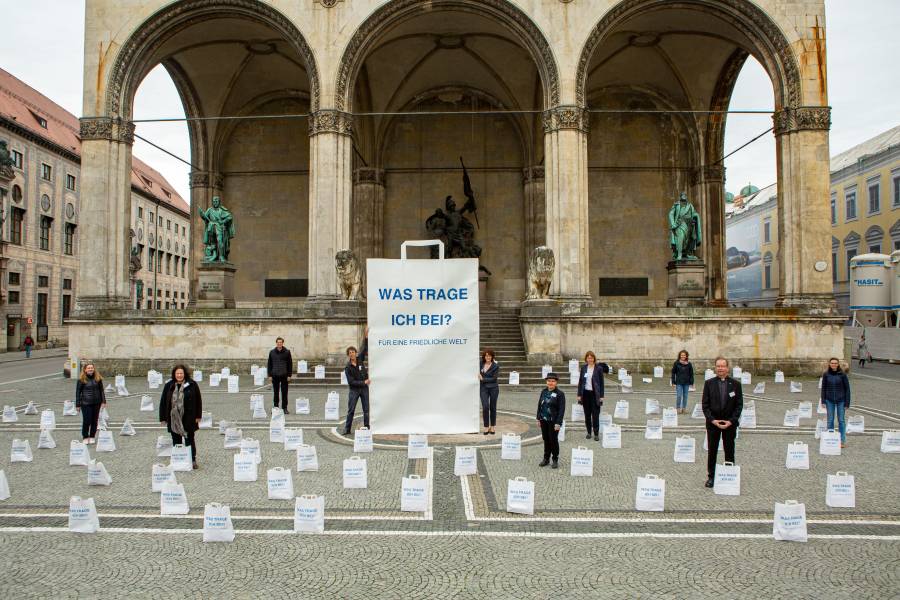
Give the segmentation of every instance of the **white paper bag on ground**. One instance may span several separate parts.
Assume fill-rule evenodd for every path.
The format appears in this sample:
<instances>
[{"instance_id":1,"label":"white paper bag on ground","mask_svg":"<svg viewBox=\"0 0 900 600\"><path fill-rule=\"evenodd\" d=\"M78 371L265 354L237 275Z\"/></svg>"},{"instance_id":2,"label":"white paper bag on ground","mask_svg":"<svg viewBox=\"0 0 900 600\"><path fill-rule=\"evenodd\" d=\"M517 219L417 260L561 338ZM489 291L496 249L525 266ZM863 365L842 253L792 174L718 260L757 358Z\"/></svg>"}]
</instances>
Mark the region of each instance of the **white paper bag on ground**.
<instances>
[{"instance_id":1,"label":"white paper bag on ground","mask_svg":"<svg viewBox=\"0 0 900 600\"><path fill-rule=\"evenodd\" d=\"M620 381L625 377L628 375L627 370L623 368L618 368L617 371L617 380Z\"/></svg>"},{"instance_id":2,"label":"white paper bag on ground","mask_svg":"<svg viewBox=\"0 0 900 600\"><path fill-rule=\"evenodd\" d=\"M310 415L310 402L309 398L304 397L300 397L295 399L295 414L302 415Z\"/></svg>"},{"instance_id":3,"label":"white paper bag on ground","mask_svg":"<svg viewBox=\"0 0 900 600\"><path fill-rule=\"evenodd\" d=\"M219 434L224 436L228 428L232 427L233 423L221 419L218 423L218 428Z\"/></svg>"},{"instance_id":4,"label":"white paper bag on ground","mask_svg":"<svg viewBox=\"0 0 900 600\"><path fill-rule=\"evenodd\" d=\"M566 431L566 426L565 421L563 421L560 427L558 434L558 440L559 442L563 442L565 441Z\"/></svg>"},{"instance_id":5,"label":"white paper bag on ground","mask_svg":"<svg viewBox=\"0 0 900 600\"><path fill-rule=\"evenodd\" d=\"M577 403L577 402L572 405L572 421L575 423L584 422L584 410L583 405Z\"/></svg>"},{"instance_id":6,"label":"white paper bag on ground","mask_svg":"<svg viewBox=\"0 0 900 600\"><path fill-rule=\"evenodd\" d=\"M300 374L304 374L308 373L308 361L304 360L299 360L298 363L297 368L297 372Z\"/></svg>"},{"instance_id":7,"label":"white paper bag on ground","mask_svg":"<svg viewBox=\"0 0 900 600\"><path fill-rule=\"evenodd\" d=\"M56 422L54 410L49 409L41 411L40 426L41 429L47 429L51 430L55 429Z\"/></svg>"},{"instance_id":8,"label":"white paper bag on ground","mask_svg":"<svg viewBox=\"0 0 900 600\"><path fill-rule=\"evenodd\" d=\"M140 405L140 411L145 412L152 412L155 410L152 398L148 395L142 395Z\"/></svg>"},{"instance_id":9,"label":"white paper bag on ground","mask_svg":"<svg viewBox=\"0 0 900 600\"><path fill-rule=\"evenodd\" d=\"M339 420L339 395L337 391L333 391L328 394L325 406L325 420L331 420L335 421Z\"/></svg>"},{"instance_id":10,"label":"white paper bag on ground","mask_svg":"<svg viewBox=\"0 0 900 600\"><path fill-rule=\"evenodd\" d=\"M777 383L784 383L785 379L783 371L776 370L774 374L774 382Z\"/></svg>"},{"instance_id":11,"label":"white paper bag on ground","mask_svg":"<svg viewBox=\"0 0 900 600\"><path fill-rule=\"evenodd\" d=\"M694 406L691 415L691 419L705 419L705 416L703 412L701 403L697 402Z\"/></svg>"},{"instance_id":12,"label":"white paper bag on ground","mask_svg":"<svg viewBox=\"0 0 900 600\"><path fill-rule=\"evenodd\" d=\"M782 541L807 542L808 538L805 505L794 500L786 500L785 503L775 503L773 526L773 536L775 540Z\"/></svg>"},{"instance_id":13,"label":"white paper bag on ground","mask_svg":"<svg viewBox=\"0 0 900 600\"><path fill-rule=\"evenodd\" d=\"M401 495L400 510L403 512L425 512L427 509L427 481L415 474L412 474L407 477L403 477L401 483Z\"/></svg>"},{"instance_id":14,"label":"white paper bag on ground","mask_svg":"<svg viewBox=\"0 0 900 600\"><path fill-rule=\"evenodd\" d=\"M743 372L741 375L740 380L742 385L751 385L752 381L752 377L751 373L747 372Z\"/></svg>"},{"instance_id":15,"label":"white paper bag on ground","mask_svg":"<svg viewBox=\"0 0 900 600\"><path fill-rule=\"evenodd\" d=\"M645 439L650 440L662 440L662 420L651 419L646 421L645 435Z\"/></svg>"},{"instance_id":16,"label":"white paper bag on ground","mask_svg":"<svg viewBox=\"0 0 900 600\"><path fill-rule=\"evenodd\" d=\"M900 430L887 430L882 432L882 438L880 448L881 453L900 453Z\"/></svg>"},{"instance_id":17,"label":"white paper bag on ground","mask_svg":"<svg viewBox=\"0 0 900 600\"><path fill-rule=\"evenodd\" d=\"M225 432L224 443L224 448L227 449L240 448L242 439L242 430L237 428L227 428Z\"/></svg>"},{"instance_id":18,"label":"white paper bag on ground","mask_svg":"<svg viewBox=\"0 0 900 600\"><path fill-rule=\"evenodd\" d=\"M505 433L502 435L501 448L501 460L521 460L521 436L514 433Z\"/></svg>"},{"instance_id":19,"label":"white paper bag on ground","mask_svg":"<svg viewBox=\"0 0 900 600\"><path fill-rule=\"evenodd\" d=\"M757 416L755 404L745 404L739 420L739 427L742 428L753 429L757 428Z\"/></svg>"},{"instance_id":20,"label":"white paper bag on ground","mask_svg":"<svg viewBox=\"0 0 900 600\"><path fill-rule=\"evenodd\" d=\"M660 408L659 403L656 399L648 398L645 401L645 415L660 414Z\"/></svg>"},{"instance_id":21,"label":"white paper bag on ground","mask_svg":"<svg viewBox=\"0 0 900 600\"><path fill-rule=\"evenodd\" d=\"M695 448L695 438L688 436L680 436L675 438L674 458L674 462L679 463L694 463L696 455Z\"/></svg>"},{"instance_id":22,"label":"white paper bag on ground","mask_svg":"<svg viewBox=\"0 0 900 600\"><path fill-rule=\"evenodd\" d=\"M366 460L356 456L343 460L343 487L346 489L363 489L367 488L367 464Z\"/></svg>"},{"instance_id":23,"label":"white paper bag on ground","mask_svg":"<svg viewBox=\"0 0 900 600\"><path fill-rule=\"evenodd\" d=\"M13 439L12 442L11 449L10 462L33 462L33 457L29 440L25 439Z\"/></svg>"},{"instance_id":24,"label":"white paper bag on ground","mask_svg":"<svg viewBox=\"0 0 900 600\"><path fill-rule=\"evenodd\" d=\"M734 366L732 370L732 377L735 379L740 380L742 376L743 372L742 368L738 366Z\"/></svg>"},{"instance_id":25,"label":"white paper bag on ground","mask_svg":"<svg viewBox=\"0 0 900 600\"><path fill-rule=\"evenodd\" d=\"M664 375L664 371L662 366L655 366L654 369L653 373L653 377L658 379L663 377Z\"/></svg>"},{"instance_id":26,"label":"white paper bag on ground","mask_svg":"<svg viewBox=\"0 0 900 600\"><path fill-rule=\"evenodd\" d=\"M629 417L629 402L624 400L620 400L616 402L614 413L614 418L627 420Z\"/></svg>"},{"instance_id":27,"label":"white paper bag on ground","mask_svg":"<svg viewBox=\"0 0 900 600\"><path fill-rule=\"evenodd\" d=\"M303 428L283 428L283 447L285 451L295 451L299 446L303 444Z\"/></svg>"},{"instance_id":28,"label":"white paper bag on ground","mask_svg":"<svg viewBox=\"0 0 900 600\"><path fill-rule=\"evenodd\" d=\"M594 450L581 446L571 450L570 472L570 476L574 476L593 477L593 468Z\"/></svg>"},{"instance_id":29,"label":"white paper bag on ground","mask_svg":"<svg viewBox=\"0 0 900 600\"><path fill-rule=\"evenodd\" d=\"M257 480L258 476L258 470L256 461L253 455L243 452L239 452L233 456L233 480L236 482L253 482Z\"/></svg>"},{"instance_id":30,"label":"white paper bag on ground","mask_svg":"<svg viewBox=\"0 0 900 600\"><path fill-rule=\"evenodd\" d=\"M599 431L601 434L604 428L612 424L612 416L607 413L602 413L599 415L598 422Z\"/></svg>"},{"instance_id":31,"label":"white paper bag on ground","mask_svg":"<svg viewBox=\"0 0 900 600\"><path fill-rule=\"evenodd\" d=\"M810 470L808 445L801 441L796 441L788 445L787 449L785 465L786 469Z\"/></svg>"},{"instance_id":32,"label":"white paper bag on ground","mask_svg":"<svg viewBox=\"0 0 900 600\"><path fill-rule=\"evenodd\" d=\"M716 466L714 482L714 492L718 495L724 495L739 496L740 492L741 474L739 466L727 461L724 464Z\"/></svg>"},{"instance_id":33,"label":"white paper bag on ground","mask_svg":"<svg viewBox=\"0 0 900 600\"><path fill-rule=\"evenodd\" d=\"M672 407L668 407L663 409L662 420L662 427L678 427L678 414L676 408Z\"/></svg>"},{"instance_id":34,"label":"white paper bag on ground","mask_svg":"<svg viewBox=\"0 0 900 600\"><path fill-rule=\"evenodd\" d=\"M203 523L203 542L231 542L235 539L235 534L229 506L224 506L218 503L210 503L205 505Z\"/></svg>"},{"instance_id":35,"label":"white paper bag on ground","mask_svg":"<svg viewBox=\"0 0 900 600\"><path fill-rule=\"evenodd\" d=\"M116 448L112 431L107 430L98 432L96 448L96 452L114 452Z\"/></svg>"},{"instance_id":36,"label":"white paper bag on ground","mask_svg":"<svg viewBox=\"0 0 900 600\"><path fill-rule=\"evenodd\" d=\"M580 371L579 362L577 359L570 359L568 362L568 372L573 374L573 372L577 373Z\"/></svg>"},{"instance_id":37,"label":"white paper bag on ground","mask_svg":"<svg viewBox=\"0 0 900 600\"><path fill-rule=\"evenodd\" d=\"M90 458L87 446L83 442L76 440L70 441L69 466L86 466L89 464Z\"/></svg>"},{"instance_id":38,"label":"white paper bag on ground","mask_svg":"<svg viewBox=\"0 0 900 600\"><path fill-rule=\"evenodd\" d=\"M317 365L314 370L314 378L318 380L319 379L325 379L325 366L323 365Z\"/></svg>"},{"instance_id":39,"label":"white paper bag on ground","mask_svg":"<svg viewBox=\"0 0 900 600\"><path fill-rule=\"evenodd\" d=\"M318 471L317 452L315 446L305 444L301 444L296 450L297 472L309 471Z\"/></svg>"},{"instance_id":40,"label":"white paper bag on ground","mask_svg":"<svg viewBox=\"0 0 900 600\"><path fill-rule=\"evenodd\" d=\"M268 415L265 410L263 403L261 401L253 403L251 417L253 419L267 419Z\"/></svg>"},{"instance_id":41,"label":"white paper bag on ground","mask_svg":"<svg viewBox=\"0 0 900 600\"><path fill-rule=\"evenodd\" d=\"M100 529L98 516L93 498L83 499L77 496L72 496L69 503L68 522L68 527L69 531L79 533L95 533Z\"/></svg>"},{"instance_id":42,"label":"white paper bag on ground","mask_svg":"<svg viewBox=\"0 0 900 600\"><path fill-rule=\"evenodd\" d=\"M299 533L322 533L324 530L325 519L324 512L324 496L308 495L303 495L295 498L294 527L294 532Z\"/></svg>"},{"instance_id":43,"label":"white paper bag on ground","mask_svg":"<svg viewBox=\"0 0 900 600\"><path fill-rule=\"evenodd\" d=\"M125 386L126 385L117 385L116 388L116 392L118 396L123 397L129 396L130 394Z\"/></svg>"},{"instance_id":44,"label":"white paper bag on ground","mask_svg":"<svg viewBox=\"0 0 900 600\"><path fill-rule=\"evenodd\" d=\"M367 427L360 427L354 431L354 452L361 453L370 453L374 451L372 433Z\"/></svg>"},{"instance_id":45,"label":"white paper bag on ground","mask_svg":"<svg viewBox=\"0 0 900 600\"><path fill-rule=\"evenodd\" d=\"M621 391L624 393L630 393L632 386L632 375L626 375L621 381Z\"/></svg>"},{"instance_id":46,"label":"white paper bag on ground","mask_svg":"<svg viewBox=\"0 0 900 600\"><path fill-rule=\"evenodd\" d=\"M51 449L56 448L56 443L52 435L50 430L41 429L37 446L38 449Z\"/></svg>"},{"instance_id":47,"label":"white paper bag on ground","mask_svg":"<svg viewBox=\"0 0 900 600\"><path fill-rule=\"evenodd\" d=\"M548 374L553 371L553 367L550 365L546 364L542 366L541 375L541 379L545 379L547 375Z\"/></svg>"},{"instance_id":48,"label":"white paper bag on ground","mask_svg":"<svg viewBox=\"0 0 900 600\"><path fill-rule=\"evenodd\" d=\"M704 373L704 378L705 380L709 380L715 377L715 372L711 369L706 369Z\"/></svg>"},{"instance_id":49,"label":"white paper bag on ground","mask_svg":"<svg viewBox=\"0 0 900 600\"><path fill-rule=\"evenodd\" d=\"M29 401L25 409L23 414L28 415L34 415L38 414L37 408L33 401ZM72 415L76 414L74 401L70 400L66 400L64 403L64 416L70 416L65 412L65 408L70 405L71 407Z\"/></svg>"},{"instance_id":50,"label":"white paper bag on ground","mask_svg":"<svg viewBox=\"0 0 900 600\"><path fill-rule=\"evenodd\" d=\"M799 427L800 421L800 412L796 409L787 409L785 413L783 424L786 427Z\"/></svg>"},{"instance_id":51,"label":"white paper bag on ground","mask_svg":"<svg viewBox=\"0 0 900 600\"><path fill-rule=\"evenodd\" d=\"M192 469L192 465L191 448L183 444L179 444L172 447L170 458L170 465L173 470L182 472L191 471Z\"/></svg>"},{"instance_id":52,"label":"white paper bag on ground","mask_svg":"<svg viewBox=\"0 0 900 600\"><path fill-rule=\"evenodd\" d=\"M223 367L220 371L220 375L224 378L228 378L231 374L230 367Z\"/></svg>"},{"instance_id":53,"label":"white paper bag on ground","mask_svg":"<svg viewBox=\"0 0 900 600\"><path fill-rule=\"evenodd\" d=\"M239 375L228 375L227 380L227 393L239 393Z\"/></svg>"},{"instance_id":54,"label":"white paper bag on ground","mask_svg":"<svg viewBox=\"0 0 900 600\"><path fill-rule=\"evenodd\" d=\"M254 386L265 386L265 377L262 371L257 371L253 376Z\"/></svg>"},{"instance_id":55,"label":"white paper bag on ground","mask_svg":"<svg viewBox=\"0 0 900 600\"><path fill-rule=\"evenodd\" d=\"M652 383L653 379L650 377L643 377L642 380L643 383Z\"/></svg>"},{"instance_id":56,"label":"white paper bag on ground","mask_svg":"<svg viewBox=\"0 0 900 600\"><path fill-rule=\"evenodd\" d=\"M124 386L125 384L125 376L122 374L117 374L116 376L115 374L114 385L117 386Z\"/></svg>"},{"instance_id":57,"label":"white paper bag on ground","mask_svg":"<svg viewBox=\"0 0 900 600\"><path fill-rule=\"evenodd\" d=\"M285 430L283 417L282 419L273 419L270 420L269 435L269 439L270 443L284 443L284 434Z\"/></svg>"},{"instance_id":58,"label":"white paper bag on ground","mask_svg":"<svg viewBox=\"0 0 900 600\"><path fill-rule=\"evenodd\" d=\"M822 455L837 456L841 455L841 442L839 432L832 430L828 430L821 433L819 441L819 454Z\"/></svg>"},{"instance_id":59,"label":"white paper bag on ground","mask_svg":"<svg viewBox=\"0 0 900 600\"><path fill-rule=\"evenodd\" d=\"M457 446L455 452L454 475L458 476L473 475L477 473L477 468L476 447L467 447Z\"/></svg>"},{"instance_id":60,"label":"white paper bag on ground","mask_svg":"<svg viewBox=\"0 0 900 600\"><path fill-rule=\"evenodd\" d=\"M509 385L519 385L520 378L519 373L518 371L510 371L509 376Z\"/></svg>"},{"instance_id":61,"label":"white paper bag on ground","mask_svg":"<svg viewBox=\"0 0 900 600\"><path fill-rule=\"evenodd\" d=\"M665 500L665 480L661 479L656 475L652 474L648 474L643 477L638 477L637 480L635 500L635 510L642 511L663 511Z\"/></svg>"},{"instance_id":62,"label":"white paper bag on ground","mask_svg":"<svg viewBox=\"0 0 900 600\"><path fill-rule=\"evenodd\" d=\"M825 419L819 419L816 423L814 434L815 439L820 439L822 433L827 430L827 423Z\"/></svg>"},{"instance_id":63,"label":"white paper bag on ground","mask_svg":"<svg viewBox=\"0 0 900 600\"><path fill-rule=\"evenodd\" d=\"M755 394L764 394L765 392L766 386L765 382L760 382L755 385L753 392Z\"/></svg>"},{"instance_id":64,"label":"white paper bag on ground","mask_svg":"<svg viewBox=\"0 0 900 600\"><path fill-rule=\"evenodd\" d=\"M11 495L6 475L4 471L0 469L0 501L8 499Z\"/></svg>"},{"instance_id":65,"label":"white paper bag on ground","mask_svg":"<svg viewBox=\"0 0 900 600\"><path fill-rule=\"evenodd\" d=\"M797 409L801 418L806 419L812 418L812 403L808 401L800 402Z\"/></svg>"},{"instance_id":66,"label":"white paper bag on ground","mask_svg":"<svg viewBox=\"0 0 900 600\"><path fill-rule=\"evenodd\" d=\"M261 464L261 449L259 440L251 438L243 438L240 443L240 452L249 454L254 457L256 464Z\"/></svg>"},{"instance_id":67,"label":"white paper bag on ground","mask_svg":"<svg viewBox=\"0 0 900 600\"><path fill-rule=\"evenodd\" d=\"M130 418L126 418L120 431L120 435L125 436L132 436L136 435L136 431L134 427Z\"/></svg>"},{"instance_id":68,"label":"white paper bag on ground","mask_svg":"<svg viewBox=\"0 0 900 600\"><path fill-rule=\"evenodd\" d=\"M160 493L160 511L161 515L181 515L189 513L189 506L183 484L165 484Z\"/></svg>"},{"instance_id":69,"label":"white paper bag on ground","mask_svg":"<svg viewBox=\"0 0 900 600\"><path fill-rule=\"evenodd\" d=\"M191 378L196 382L202 382L203 380L203 372L200 370L193 370Z\"/></svg>"},{"instance_id":70,"label":"white paper bag on ground","mask_svg":"<svg viewBox=\"0 0 900 600\"><path fill-rule=\"evenodd\" d=\"M66 400L63 407L63 416L77 416L78 412L74 401ZM26 414L36 414L36 409L33 403L29 403L30 407L34 410L34 412L29 412L27 407L25 413Z\"/></svg>"},{"instance_id":71,"label":"white paper bag on ground","mask_svg":"<svg viewBox=\"0 0 900 600\"><path fill-rule=\"evenodd\" d=\"M802 384L801 382L791 381L790 384L790 392L793 393L801 393L802 391Z\"/></svg>"},{"instance_id":72,"label":"white paper bag on ground","mask_svg":"<svg viewBox=\"0 0 900 600\"><path fill-rule=\"evenodd\" d=\"M151 491L158 494L166 484L177 484L177 481L174 470L168 465L160 464L155 464L152 466L151 479Z\"/></svg>"},{"instance_id":73,"label":"white paper bag on ground","mask_svg":"<svg viewBox=\"0 0 900 600\"><path fill-rule=\"evenodd\" d=\"M517 478L508 480L508 484L506 508L507 512L520 514L533 515L534 511L535 488L533 481L529 481L524 477L515 477Z\"/></svg>"},{"instance_id":74,"label":"white paper bag on ground","mask_svg":"<svg viewBox=\"0 0 900 600\"><path fill-rule=\"evenodd\" d=\"M89 464L87 470L87 484L92 485L107 486L111 485L112 481L111 477L108 473L103 463L92 460Z\"/></svg>"},{"instance_id":75,"label":"white paper bag on ground","mask_svg":"<svg viewBox=\"0 0 900 600\"><path fill-rule=\"evenodd\" d=\"M342 370L340 373L340 381L341 385L348 385L347 377L346 376L346 372Z\"/></svg>"},{"instance_id":76,"label":"white paper bag on ground","mask_svg":"<svg viewBox=\"0 0 900 600\"><path fill-rule=\"evenodd\" d=\"M602 448L607 449L620 448L622 447L621 426L616 424L611 425L611 426L604 428L602 438Z\"/></svg>"},{"instance_id":77,"label":"white paper bag on ground","mask_svg":"<svg viewBox=\"0 0 900 600\"><path fill-rule=\"evenodd\" d=\"M276 467L267 471L268 499L281 500L290 500L294 498L294 493L292 475L290 470L280 467Z\"/></svg>"},{"instance_id":78,"label":"white paper bag on ground","mask_svg":"<svg viewBox=\"0 0 900 600\"><path fill-rule=\"evenodd\" d=\"M579 372L575 371L577 372L570 372L569 375L569 385L576 386L579 384Z\"/></svg>"},{"instance_id":79,"label":"white paper bag on ground","mask_svg":"<svg viewBox=\"0 0 900 600\"><path fill-rule=\"evenodd\" d=\"M864 433L865 429L865 423L863 415L854 415L847 418L846 431L848 433Z\"/></svg>"},{"instance_id":80,"label":"white paper bag on ground","mask_svg":"<svg viewBox=\"0 0 900 600\"><path fill-rule=\"evenodd\" d=\"M817 408L816 410L817 414L822 415L827 415L827 409L825 405L823 403L819 402L818 404L817 402Z\"/></svg>"},{"instance_id":81,"label":"white paper bag on ground","mask_svg":"<svg viewBox=\"0 0 900 600\"><path fill-rule=\"evenodd\" d=\"M209 383L210 387L219 387L222 377L220 373L211 373L209 377Z\"/></svg>"},{"instance_id":82,"label":"white paper bag on ground","mask_svg":"<svg viewBox=\"0 0 900 600\"><path fill-rule=\"evenodd\" d=\"M408 437L408 459L427 459L429 455L428 439L426 434L410 434Z\"/></svg>"},{"instance_id":83,"label":"white paper bag on ground","mask_svg":"<svg viewBox=\"0 0 900 600\"><path fill-rule=\"evenodd\" d=\"M855 480L854 476L842 471L839 471L833 475L827 475L826 494L826 505L835 508L855 508Z\"/></svg>"},{"instance_id":84,"label":"white paper bag on ground","mask_svg":"<svg viewBox=\"0 0 900 600\"><path fill-rule=\"evenodd\" d=\"M212 412L208 411L203 411L199 425L199 429L213 429L213 417Z\"/></svg>"}]
</instances>

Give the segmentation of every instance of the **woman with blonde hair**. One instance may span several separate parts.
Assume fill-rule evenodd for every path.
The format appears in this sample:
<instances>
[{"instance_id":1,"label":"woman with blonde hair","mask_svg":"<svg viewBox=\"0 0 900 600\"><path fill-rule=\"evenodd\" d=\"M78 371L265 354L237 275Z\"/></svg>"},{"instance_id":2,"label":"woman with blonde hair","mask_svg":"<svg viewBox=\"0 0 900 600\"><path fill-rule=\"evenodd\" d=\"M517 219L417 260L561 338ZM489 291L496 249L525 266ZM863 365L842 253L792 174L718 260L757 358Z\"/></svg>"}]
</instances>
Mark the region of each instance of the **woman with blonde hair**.
<instances>
[{"instance_id":1,"label":"woman with blonde hair","mask_svg":"<svg viewBox=\"0 0 900 600\"><path fill-rule=\"evenodd\" d=\"M580 373L577 391L577 402L583 407L587 434L585 439L589 439L593 435L594 440L599 440L599 418L605 396L604 385L604 374L610 371L608 364L602 362L598 363L594 352L587 351L584 358L585 362L580 368Z\"/></svg>"},{"instance_id":2,"label":"woman with blonde hair","mask_svg":"<svg viewBox=\"0 0 900 600\"><path fill-rule=\"evenodd\" d=\"M106 401L102 378L92 362L86 362L82 367L81 373L76 384L75 401L76 410L82 413L82 436L85 444L94 444L101 409L106 405Z\"/></svg>"}]
</instances>

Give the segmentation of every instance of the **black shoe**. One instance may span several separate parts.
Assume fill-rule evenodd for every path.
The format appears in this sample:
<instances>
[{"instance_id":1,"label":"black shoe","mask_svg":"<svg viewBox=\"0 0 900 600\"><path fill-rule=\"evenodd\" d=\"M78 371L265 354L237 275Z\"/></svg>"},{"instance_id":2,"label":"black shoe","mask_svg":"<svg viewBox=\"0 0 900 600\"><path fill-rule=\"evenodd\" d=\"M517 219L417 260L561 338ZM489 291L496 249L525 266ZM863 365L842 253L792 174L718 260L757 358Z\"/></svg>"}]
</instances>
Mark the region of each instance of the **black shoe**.
<instances>
[{"instance_id":1,"label":"black shoe","mask_svg":"<svg viewBox=\"0 0 900 600\"><path fill-rule=\"evenodd\" d=\"M559 464L558 460L553 460L551 467L553 469L557 469L559 468Z\"/></svg>"},{"instance_id":2,"label":"black shoe","mask_svg":"<svg viewBox=\"0 0 900 600\"><path fill-rule=\"evenodd\" d=\"M349 435L350 433L350 429L348 428L346 428L341 431L342 436L343 435Z\"/></svg>"},{"instance_id":3,"label":"black shoe","mask_svg":"<svg viewBox=\"0 0 900 600\"><path fill-rule=\"evenodd\" d=\"M548 458L544 458L539 464L538 466L540 467L544 467L548 465L550 461L549 460Z\"/></svg>"},{"instance_id":4,"label":"black shoe","mask_svg":"<svg viewBox=\"0 0 900 600\"><path fill-rule=\"evenodd\" d=\"M495 435L496 433L495 431L491 431L489 432L491 435Z\"/></svg>"},{"instance_id":5,"label":"black shoe","mask_svg":"<svg viewBox=\"0 0 900 600\"><path fill-rule=\"evenodd\" d=\"M283 408L282 410L284 415L290 414L287 408Z\"/></svg>"},{"instance_id":6,"label":"black shoe","mask_svg":"<svg viewBox=\"0 0 900 600\"><path fill-rule=\"evenodd\" d=\"M600 439L598 434L595 434L593 437L593 438L595 441L599 441L599 439Z\"/></svg>"},{"instance_id":7,"label":"black shoe","mask_svg":"<svg viewBox=\"0 0 900 600\"><path fill-rule=\"evenodd\" d=\"M590 432L588 432L585 439L590 439L592 437Z\"/></svg>"},{"instance_id":8,"label":"black shoe","mask_svg":"<svg viewBox=\"0 0 900 600\"><path fill-rule=\"evenodd\" d=\"M714 482L713 478L708 478L705 484L705 487L708 488L713 488L714 486Z\"/></svg>"},{"instance_id":9,"label":"black shoe","mask_svg":"<svg viewBox=\"0 0 900 600\"><path fill-rule=\"evenodd\" d=\"M490 432L486 430L483 433L483 435L487 436Z\"/></svg>"}]
</instances>

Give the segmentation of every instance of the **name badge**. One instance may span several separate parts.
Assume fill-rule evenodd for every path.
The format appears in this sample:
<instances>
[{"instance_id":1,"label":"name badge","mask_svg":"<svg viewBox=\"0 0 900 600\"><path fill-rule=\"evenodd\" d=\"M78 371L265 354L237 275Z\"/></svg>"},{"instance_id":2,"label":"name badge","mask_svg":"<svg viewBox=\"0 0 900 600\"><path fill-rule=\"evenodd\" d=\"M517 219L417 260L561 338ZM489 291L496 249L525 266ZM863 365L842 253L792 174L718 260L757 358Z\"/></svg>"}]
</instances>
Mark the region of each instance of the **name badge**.
<instances>
[{"instance_id":1,"label":"name badge","mask_svg":"<svg viewBox=\"0 0 900 600\"><path fill-rule=\"evenodd\" d=\"M730 398L735 396L735 392L733 391L729 393Z\"/></svg>"}]
</instances>

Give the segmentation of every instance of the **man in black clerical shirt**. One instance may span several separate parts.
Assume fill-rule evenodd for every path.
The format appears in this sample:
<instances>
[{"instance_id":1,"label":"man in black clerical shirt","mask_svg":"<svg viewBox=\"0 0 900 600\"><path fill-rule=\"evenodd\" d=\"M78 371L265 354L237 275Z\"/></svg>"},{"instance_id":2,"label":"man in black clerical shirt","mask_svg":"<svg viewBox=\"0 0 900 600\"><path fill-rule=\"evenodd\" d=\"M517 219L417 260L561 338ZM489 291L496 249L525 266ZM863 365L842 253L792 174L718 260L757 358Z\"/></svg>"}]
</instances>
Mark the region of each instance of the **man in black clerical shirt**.
<instances>
[{"instance_id":1,"label":"man in black clerical shirt","mask_svg":"<svg viewBox=\"0 0 900 600\"><path fill-rule=\"evenodd\" d=\"M715 377L705 382L702 397L702 407L705 418L708 441L708 478L705 487L713 488L717 455L720 439L722 440L726 462L735 462L735 440L743 405L742 388L740 382L729 376L729 364L726 358L720 357L715 360Z\"/></svg>"}]
</instances>

